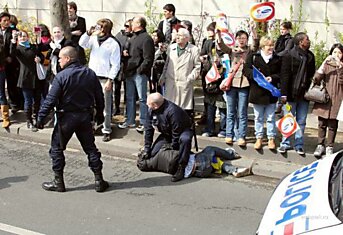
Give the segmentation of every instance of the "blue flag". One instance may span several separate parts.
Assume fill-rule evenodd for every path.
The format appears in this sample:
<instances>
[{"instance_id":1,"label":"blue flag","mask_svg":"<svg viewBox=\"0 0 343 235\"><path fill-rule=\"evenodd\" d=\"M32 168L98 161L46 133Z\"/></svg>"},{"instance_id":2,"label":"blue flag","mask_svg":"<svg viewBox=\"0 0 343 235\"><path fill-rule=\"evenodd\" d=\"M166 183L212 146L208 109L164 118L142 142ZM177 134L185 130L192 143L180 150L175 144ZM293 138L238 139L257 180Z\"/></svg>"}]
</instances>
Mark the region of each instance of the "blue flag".
<instances>
[{"instance_id":1,"label":"blue flag","mask_svg":"<svg viewBox=\"0 0 343 235\"><path fill-rule=\"evenodd\" d=\"M266 89L271 92L274 97L281 97L281 92L279 90L266 80L264 75L254 66L253 67L253 77L255 81L256 81L258 85L265 89Z\"/></svg>"}]
</instances>

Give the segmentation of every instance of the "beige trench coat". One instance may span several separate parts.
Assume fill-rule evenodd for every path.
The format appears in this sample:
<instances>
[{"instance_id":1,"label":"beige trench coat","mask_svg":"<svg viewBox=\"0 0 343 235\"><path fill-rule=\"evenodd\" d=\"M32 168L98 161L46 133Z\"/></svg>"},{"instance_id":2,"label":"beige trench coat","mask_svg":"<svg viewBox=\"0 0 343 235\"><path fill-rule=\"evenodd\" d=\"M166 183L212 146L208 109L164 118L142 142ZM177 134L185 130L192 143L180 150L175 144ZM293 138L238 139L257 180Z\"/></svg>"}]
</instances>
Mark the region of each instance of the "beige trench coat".
<instances>
[{"instance_id":1,"label":"beige trench coat","mask_svg":"<svg viewBox=\"0 0 343 235\"><path fill-rule=\"evenodd\" d=\"M167 58L161 78L165 80L165 98L173 102L184 109L189 110L193 110L193 98L194 92L193 85L195 80L199 77L201 64L200 61L200 50L195 46L191 44L187 45L183 54L178 58L177 51L177 42L169 46L167 53Z\"/></svg>"}]
</instances>

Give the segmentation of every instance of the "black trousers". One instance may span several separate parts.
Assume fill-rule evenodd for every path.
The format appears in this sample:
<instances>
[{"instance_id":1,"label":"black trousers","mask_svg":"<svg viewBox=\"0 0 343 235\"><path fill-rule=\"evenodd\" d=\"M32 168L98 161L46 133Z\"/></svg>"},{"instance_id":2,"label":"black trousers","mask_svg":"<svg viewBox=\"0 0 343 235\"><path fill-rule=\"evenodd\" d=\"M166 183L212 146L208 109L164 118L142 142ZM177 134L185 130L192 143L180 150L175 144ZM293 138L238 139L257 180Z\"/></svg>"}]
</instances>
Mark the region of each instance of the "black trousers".
<instances>
[{"instance_id":1,"label":"black trousers","mask_svg":"<svg viewBox=\"0 0 343 235\"><path fill-rule=\"evenodd\" d=\"M324 145L325 144L326 132L328 128L328 131L327 146L332 147L334 146L334 143L337 132L338 126L338 120L334 119L327 119L320 117L318 117L318 144Z\"/></svg>"},{"instance_id":2,"label":"black trousers","mask_svg":"<svg viewBox=\"0 0 343 235\"><path fill-rule=\"evenodd\" d=\"M179 148L173 150L178 150L179 152L179 156L178 163L184 167L186 167L188 163L191 149L191 147L193 132L192 130L186 130L180 135L179 142ZM172 142L170 137L163 134L160 134L157 138L153 144L151 153L151 157L154 157L158 152L164 144L169 144Z\"/></svg>"},{"instance_id":3,"label":"black trousers","mask_svg":"<svg viewBox=\"0 0 343 235\"><path fill-rule=\"evenodd\" d=\"M65 160L64 151L69 141L74 133L75 133L84 151L88 157L89 166L93 172L98 172L102 170L101 154L98 150L95 144L95 140L91 123L92 117L91 113L80 112L78 113L67 112L65 113L57 113L57 123L54 128L52 135L51 143L51 147L49 153L52 160L52 167L53 171L58 172L64 171L65 164Z\"/></svg>"}]
</instances>

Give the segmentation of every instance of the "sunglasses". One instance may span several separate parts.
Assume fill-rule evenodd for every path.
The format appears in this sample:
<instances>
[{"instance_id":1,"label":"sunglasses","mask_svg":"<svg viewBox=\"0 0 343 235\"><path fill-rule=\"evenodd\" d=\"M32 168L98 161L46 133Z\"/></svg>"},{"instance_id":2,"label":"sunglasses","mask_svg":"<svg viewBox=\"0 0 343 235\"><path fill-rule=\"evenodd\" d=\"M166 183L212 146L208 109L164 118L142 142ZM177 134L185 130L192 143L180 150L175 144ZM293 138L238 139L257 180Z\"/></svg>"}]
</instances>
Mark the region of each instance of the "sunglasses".
<instances>
[{"instance_id":1,"label":"sunglasses","mask_svg":"<svg viewBox=\"0 0 343 235\"><path fill-rule=\"evenodd\" d=\"M125 28L129 28L131 26L127 25L124 25Z\"/></svg>"}]
</instances>

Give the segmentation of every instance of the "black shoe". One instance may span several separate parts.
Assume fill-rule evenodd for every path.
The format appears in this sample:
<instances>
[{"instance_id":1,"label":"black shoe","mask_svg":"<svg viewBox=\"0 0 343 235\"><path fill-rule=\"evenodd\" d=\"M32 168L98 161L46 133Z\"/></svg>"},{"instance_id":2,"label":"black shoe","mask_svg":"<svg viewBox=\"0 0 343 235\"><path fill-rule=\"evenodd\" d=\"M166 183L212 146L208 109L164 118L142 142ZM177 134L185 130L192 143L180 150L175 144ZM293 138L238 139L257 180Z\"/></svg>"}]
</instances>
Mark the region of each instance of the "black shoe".
<instances>
[{"instance_id":1,"label":"black shoe","mask_svg":"<svg viewBox=\"0 0 343 235\"><path fill-rule=\"evenodd\" d=\"M109 185L107 181L103 180L96 180L95 183L95 191L98 192L103 192L110 187L109 186Z\"/></svg>"},{"instance_id":2,"label":"black shoe","mask_svg":"<svg viewBox=\"0 0 343 235\"><path fill-rule=\"evenodd\" d=\"M107 142L111 140L111 138L110 134L104 134L102 140L103 142Z\"/></svg>"},{"instance_id":3,"label":"black shoe","mask_svg":"<svg viewBox=\"0 0 343 235\"><path fill-rule=\"evenodd\" d=\"M277 150L279 153L283 154L287 152L290 148L285 146L280 146Z\"/></svg>"},{"instance_id":4,"label":"black shoe","mask_svg":"<svg viewBox=\"0 0 343 235\"><path fill-rule=\"evenodd\" d=\"M180 166L179 166L176 173L172 176L171 180L172 182L176 182L181 180L184 179L184 171L185 171L184 167Z\"/></svg>"},{"instance_id":5,"label":"black shoe","mask_svg":"<svg viewBox=\"0 0 343 235\"><path fill-rule=\"evenodd\" d=\"M295 150L297 154L298 153L300 155L305 155L305 150L304 152L303 148L299 147L301 148L298 148Z\"/></svg>"},{"instance_id":6,"label":"black shoe","mask_svg":"<svg viewBox=\"0 0 343 235\"><path fill-rule=\"evenodd\" d=\"M64 192L66 191L65 186L63 180L61 181L54 179L53 181L49 182L45 182L42 184L42 188L45 190L49 191Z\"/></svg>"}]
</instances>

